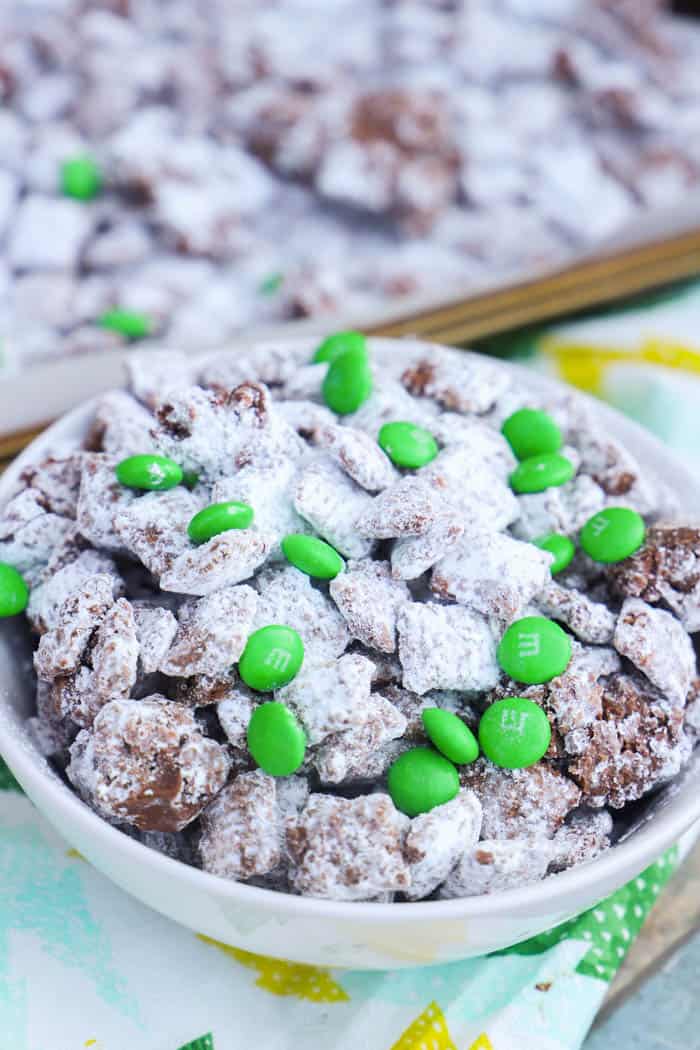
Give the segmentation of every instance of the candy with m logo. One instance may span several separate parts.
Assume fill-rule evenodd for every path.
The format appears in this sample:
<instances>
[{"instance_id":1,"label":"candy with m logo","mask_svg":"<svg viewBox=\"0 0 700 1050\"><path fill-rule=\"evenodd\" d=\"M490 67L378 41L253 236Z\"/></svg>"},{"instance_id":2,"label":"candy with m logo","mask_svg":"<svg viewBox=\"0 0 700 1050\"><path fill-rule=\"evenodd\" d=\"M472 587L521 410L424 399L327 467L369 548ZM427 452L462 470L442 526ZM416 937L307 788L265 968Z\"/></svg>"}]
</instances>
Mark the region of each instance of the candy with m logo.
<instances>
[{"instance_id":1,"label":"candy with m logo","mask_svg":"<svg viewBox=\"0 0 700 1050\"><path fill-rule=\"evenodd\" d=\"M242 679L249 687L258 691L272 691L290 682L297 674L302 664L304 656L304 647L299 634L293 629L284 625L269 625L254 632L250 636L239 662L239 673Z\"/></svg>"},{"instance_id":2,"label":"candy with m logo","mask_svg":"<svg viewBox=\"0 0 700 1050\"><path fill-rule=\"evenodd\" d=\"M497 656L500 667L515 680L529 684L543 683L562 673L568 665L571 655L571 639L560 626L547 618L532 616L515 621L504 634L498 647Z\"/></svg>"},{"instance_id":3,"label":"candy with m logo","mask_svg":"<svg viewBox=\"0 0 700 1050\"><path fill-rule=\"evenodd\" d=\"M509 697L492 704L482 716L479 727L479 742L484 753L494 764L507 768L522 768L535 764L548 751L551 735L551 729L546 714L535 702L523 697Z\"/></svg>"},{"instance_id":4,"label":"candy with m logo","mask_svg":"<svg viewBox=\"0 0 700 1050\"><path fill-rule=\"evenodd\" d=\"M589 519L583 527L580 534L580 543L582 548L593 560L603 563L614 563L627 558L641 547L645 539L645 524L643 519L636 511L623 507L609 507L597 513Z\"/></svg>"}]
</instances>

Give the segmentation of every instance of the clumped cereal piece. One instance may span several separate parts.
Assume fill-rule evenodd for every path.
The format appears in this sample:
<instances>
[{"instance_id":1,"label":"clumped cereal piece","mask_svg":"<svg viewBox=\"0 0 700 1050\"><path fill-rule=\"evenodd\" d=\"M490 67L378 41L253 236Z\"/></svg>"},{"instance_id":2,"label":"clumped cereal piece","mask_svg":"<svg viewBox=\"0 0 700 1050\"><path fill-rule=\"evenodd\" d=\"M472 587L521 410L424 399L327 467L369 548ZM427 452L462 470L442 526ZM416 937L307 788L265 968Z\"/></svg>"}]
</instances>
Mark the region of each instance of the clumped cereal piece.
<instances>
[{"instance_id":1,"label":"clumped cereal piece","mask_svg":"<svg viewBox=\"0 0 700 1050\"><path fill-rule=\"evenodd\" d=\"M457 511L467 528L474 531L498 531L505 528L517 519L519 512L518 500L501 476L485 463L475 457L469 443L451 445L442 450L436 458L419 472L419 478L429 480L445 505Z\"/></svg>"},{"instance_id":2,"label":"clumped cereal piece","mask_svg":"<svg viewBox=\"0 0 700 1050\"><path fill-rule=\"evenodd\" d=\"M0 518L0 560L10 564L20 572L31 587L40 580L56 546L65 538L74 534L74 521L49 512L45 509L43 497L35 489L25 489L7 503Z\"/></svg>"},{"instance_id":3,"label":"clumped cereal piece","mask_svg":"<svg viewBox=\"0 0 700 1050\"><path fill-rule=\"evenodd\" d=\"M445 880L465 852L476 846L480 835L482 820L482 807L476 795L471 791L462 789L454 799L412 819L404 846L404 857L410 868L411 883L406 895L410 901L426 897L437 889Z\"/></svg>"},{"instance_id":4,"label":"clumped cereal piece","mask_svg":"<svg viewBox=\"0 0 700 1050\"><path fill-rule=\"evenodd\" d=\"M337 417L329 409L312 401L306 400L275 401L275 408L279 415L305 439L310 439L318 429L335 423Z\"/></svg>"},{"instance_id":5,"label":"clumped cereal piece","mask_svg":"<svg viewBox=\"0 0 700 1050\"><path fill-rule=\"evenodd\" d=\"M97 404L94 417L86 442L86 447L92 451L104 453L119 460L134 455L152 451L154 446L150 433L154 421L151 413L133 397L125 391L115 390L104 395Z\"/></svg>"},{"instance_id":6,"label":"clumped cereal piece","mask_svg":"<svg viewBox=\"0 0 700 1050\"><path fill-rule=\"evenodd\" d=\"M524 543L502 534L487 532L468 532L458 546L435 566L431 578L430 588L441 598L456 601L488 617L510 623L544 586L550 575L551 556L533 545Z\"/></svg>"},{"instance_id":7,"label":"clumped cereal piece","mask_svg":"<svg viewBox=\"0 0 700 1050\"><path fill-rule=\"evenodd\" d=\"M407 723L405 717L391 702L379 694L373 693L367 699L363 724L358 727L327 736L313 755L313 764L322 783L336 784L350 780L366 780L381 777L390 762L384 745L403 736Z\"/></svg>"},{"instance_id":8,"label":"clumped cereal piece","mask_svg":"<svg viewBox=\"0 0 700 1050\"><path fill-rule=\"evenodd\" d=\"M346 570L330 582L330 592L348 627L351 636L369 648L388 653L394 652L396 648L396 618L401 606L411 598L407 585L392 578L388 562L367 560L349 561Z\"/></svg>"},{"instance_id":9,"label":"clumped cereal piece","mask_svg":"<svg viewBox=\"0 0 700 1050\"><path fill-rule=\"evenodd\" d=\"M557 831L552 841L552 854L549 873L562 871L577 864L589 862L610 847L613 821L609 812L603 809L572 814L565 824Z\"/></svg>"},{"instance_id":10,"label":"clumped cereal piece","mask_svg":"<svg viewBox=\"0 0 700 1050\"><path fill-rule=\"evenodd\" d=\"M87 577L77 589L66 597L58 611L56 625L41 637L34 659L34 663L38 676L43 679L49 680L76 670L94 631L103 621L107 612L114 603L113 580L109 575L100 573Z\"/></svg>"},{"instance_id":11,"label":"clumped cereal piece","mask_svg":"<svg viewBox=\"0 0 700 1050\"><path fill-rule=\"evenodd\" d=\"M244 586L226 588L195 601L185 602L178 611L178 630L173 642L159 666L159 670L169 676L184 677L195 675L214 676L224 671L240 658L251 630L259 598L253 588Z\"/></svg>"},{"instance_id":12,"label":"clumped cereal piece","mask_svg":"<svg viewBox=\"0 0 700 1050\"><path fill-rule=\"evenodd\" d=\"M256 694L241 682L236 682L230 684L223 699L218 699L216 710L221 727L233 748L243 749L247 747L247 728L253 713L261 698L260 694Z\"/></svg>"},{"instance_id":13,"label":"clumped cereal piece","mask_svg":"<svg viewBox=\"0 0 700 1050\"><path fill-rule=\"evenodd\" d=\"M517 499L520 515L514 527L515 534L521 539L528 540L553 532L572 536L580 530L587 520L606 504L606 496L600 486L591 478L586 475L579 475L563 485L547 489L543 492L520 495Z\"/></svg>"},{"instance_id":14,"label":"clumped cereal piece","mask_svg":"<svg viewBox=\"0 0 700 1050\"><path fill-rule=\"evenodd\" d=\"M184 550L161 575L160 585L163 590L202 596L207 595L221 588L234 585L250 578L265 561L273 544L273 539L270 535L246 529L233 529L217 535L206 543Z\"/></svg>"},{"instance_id":15,"label":"clumped cereal piece","mask_svg":"<svg viewBox=\"0 0 700 1050\"><path fill-rule=\"evenodd\" d=\"M31 465L22 472L20 479L26 486L37 492L42 503L48 512L64 517L76 518L77 502L80 483L82 454L79 452L63 458L48 457L36 466Z\"/></svg>"},{"instance_id":16,"label":"clumped cereal piece","mask_svg":"<svg viewBox=\"0 0 700 1050\"><path fill-rule=\"evenodd\" d=\"M285 704L293 710L304 727L310 744L317 744L333 733L360 727L365 721L370 705L369 700L373 668L372 662L361 655L347 654L339 659L322 662L305 661L296 677L287 685L275 692L275 699Z\"/></svg>"},{"instance_id":17,"label":"clumped cereal piece","mask_svg":"<svg viewBox=\"0 0 700 1050\"><path fill-rule=\"evenodd\" d=\"M337 656L344 652L350 639L345 621L336 607L322 592L313 586L308 576L292 566L265 568L256 578L255 583L260 596L253 630L272 624L283 624L293 628L300 636L304 645L307 659L314 656L320 659L326 659Z\"/></svg>"},{"instance_id":18,"label":"clumped cereal piece","mask_svg":"<svg viewBox=\"0 0 700 1050\"><path fill-rule=\"evenodd\" d=\"M496 641L487 622L477 614L458 606L441 606L433 603L421 604L414 602L403 606L398 614L399 655L403 670L403 686L420 695L433 689L464 690L485 690L493 687L498 680L500 673L496 658Z\"/></svg>"},{"instance_id":19,"label":"clumped cereal piece","mask_svg":"<svg viewBox=\"0 0 700 1050\"><path fill-rule=\"evenodd\" d=\"M479 758L476 762L460 768L460 779L462 786L473 790L483 806L483 819L482 834L484 838L497 840L552 836L563 823L568 813L577 807L581 800L581 792L573 781L543 761L526 768L508 769L497 767L484 758Z\"/></svg>"},{"instance_id":20,"label":"clumped cereal piece","mask_svg":"<svg viewBox=\"0 0 700 1050\"><path fill-rule=\"evenodd\" d=\"M644 477L639 465L632 455L615 440L606 435L594 421L573 434L581 459L581 472L592 477L615 505L629 506L643 514L648 515L656 510L659 496L649 479Z\"/></svg>"},{"instance_id":21,"label":"clumped cereal piece","mask_svg":"<svg viewBox=\"0 0 700 1050\"><path fill-rule=\"evenodd\" d=\"M179 487L168 491L146 493L119 510L113 517L113 527L122 547L137 557L156 577L160 577L173 567L179 556L191 548L187 527L192 517L201 508L201 500L194 494Z\"/></svg>"},{"instance_id":22,"label":"clumped cereal piece","mask_svg":"<svg viewBox=\"0 0 700 1050\"><path fill-rule=\"evenodd\" d=\"M333 424L318 427L314 433L314 440L317 445L325 450L358 485L371 492L377 492L390 486L398 480L398 473L385 453L371 436L360 430L352 427Z\"/></svg>"},{"instance_id":23,"label":"clumped cereal piece","mask_svg":"<svg viewBox=\"0 0 700 1050\"><path fill-rule=\"evenodd\" d=\"M512 838L508 840L486 839L466 851L441 888L438 896L445 899L489 894L530 884L541 880L546 874L551 854L549 841L528 838Z\"/></svg>"},{"instance_id":24,"label":"clumped cereal piece","mask_svg":"<svg viewBox=\"0 0 700 1050\"><path fill-rule=\"evenodd\" d=\"M201 385L211 387L220 392L226 392L250 379L269 386L279 386L294 376L299 366L298 359L285 348L281 348L275 344L257 344L254 353L232 355L229 351L208 355L201 376Z\"/></svg>"},{"instance_id":25,"label":"clumped cereal piece","mask_svg":"<svg viewBox=\"0 0 700 1050\"><path fill-rule=\"evenodd\" d=\"M679 619L688 632L700 631L700 529L685 526L657 525L648 529L644 546L633 555L609 567L608 574L614 589L623 596L639 598L650 604L666 603Z\"/></svg>"},{"instance_id":26,"label":"clumped cereal piece","mask_svg":"<svg viewBox=\"0 0 700 1050\"><path fill-rule=\"evenodd\" d=\"M618 652L627 657L659 689L674 703L684 703L696 669L696 662L691 640L679 622L672 614L652 607L637 598L628 598L624 603L616 625L613 643Z\"/></svg>"},{"instance_id":27,"label":"clumped cereal piece","mask_svg":"<svg viewBox=\"0 0 700 1050\"><path fill-rule=\"evenodd\" d=\"M511 381L506 370L475 356L457 351L435 352L434 348L426 347L426 351L415 363L405 370L401 378L406 389L413 395L433 399L446 409L457 412L482 414L488 411L509 386Z\"/></svg>"},{"instance_id":28,"label":"clumped cereal piece","mask_svg":"<svg viewBox=\"0 0 700 1050\"><path fill-rule=\"evenodd\" d=\"M431 422L430 429L438 441L446 447L454 445L468 445L474 460L481 462L487 469L498 476L500 480L507 482L510 475L517 465L517 461L505 437L497 430L476 419L454 413L445 412Z\"/></svg>"},{"instance_id":29,"label":"clumped cereal piece","mask_svg":"<svg viewBox=\"0 0 700 1050\"><path fill-rule=\"evenodd\" d=\"M422 536L405 536L396 540L392 547L391 556L392 575L395 579L414 580L427 571L457 545L464 533L465 527L457 510L449 509L440 516Z\"/></svg>"},{"instance_id":30,"label":"clumped cereal piece","mask_svg":"<svg viewBox=\"0 0 700 1050\"><path fill-rule=\"evenodd\" d=\"M300 815L287 824L287 845L291 858L290 882L296 892L322 898L341 900L370 900L388 892L407 890L410 884L410 873L402 855L402 839L409 825L408 818L398 812L387 795L377 794L348 799L312 794Z\"/></svg>"},{"instance_id":31,"label":"clumped cereal piece","mask_svg":"<svg viewBox=\"0 0 700 1050\"><path fill-rule=\"evenodd\" d=\"M202 833L199 843L199 853L204 870L222 877L244 881L253 876L266 874L278 865L280 858L280 834L275 779L259 770L237 775L205 809L202 815Z\"/></svg>"},{"instance_id":32,"label":"clumped cereal piece","mask_svg":"<svg viewBox=\"0 0 700 1050\"><path fill-rule=\"evenodd\" d=\"M354 413L345 417L345 421L350 425L367 433L375 441L383 424L387 422L403 421L431 429L433 420L439 416L439 408L435 403L425 400L418 400L410 396L400 382L384 376L380 385L376 385L367 401Z\"/></svg>"},{"instance_id":33,"label":"clumped cereal piece","mask_svg":"<svg viewBox=\"0 0 700 1050\"><path fill-rule=\"evenodd\" d=\"M120 484L115 475L115 468L119 460L115 457L100 453L86 453L83 458L80 489L77 507L77 523L82 535L97 547L110 551L121 550L124 545L120 536L115 530L114 519L127 510L135 499L134 493Z\"/></svg>"},{"instance_id":34,"label":"clumped cereal piece","mask_svg":"<svg viewBox=\"0 0 700 1050\"><path fill-rule=\"evenodd\" d=\"M637 799L678 773L686 754L683 733L683 707L669 703L663 695L640 676L619 673L610 676L605 683L602 717L591 725L568 734L565 740L566 749L573 758L569 765L569 775L582 787L584 803L595 808L607 805L617 809Z\"/></svg>"},{"instance_id":35,"label":"clumped cereal piece","mask_svg":"<svg viewBox=\"0 0 700 1050\"><path fill-rule=\"evenodd\" d=\"M167 651L169 650L178 629L178 622L170 610L162 607L141 602L133 602L133 609L136 635L138 640L140 669L143 674L150 674L156 672Z\"/></svg>"},{"instance_id":36,"label":"clumped cereal piece","mask_svg":"<svg viewBox=\"0 0 700 1050\"><path fill-rule=\"evenodd\" d=\"M90 667L86 664L78 667L76 671L54 678L51 687L51 702L58 717L66 719L77 726L84 727L90 726L108 698L100 696L95 690L93 673Z\"/></svg>"},{"instance_id":37,"label":"clumped cereal piece","mask_svg":"<svg viewBox=\"0 0 700 1050\"><path fill-rule=\"evenodd\" d=\"M177 832L192 822L225 784L231 766L225 748L202 735L191 710L155 694L142 700L117 700L106 704L98 714L91 729L81 731L71 747L71 762L67 770L68 777L85 800L105 817L134 825L142 831Z\"/></svg>"},{"instance_id":38,"label":"clumped cereal piece","mask_svg":"<svg viewBox=\"0 0 700 1050\"><path fill-rule=\"evenodd\" d=\"M551 580L537 596L537 603L544 614L567 625L577 638L586 643L602 645L608 644L612 641L617 617L606 605L591 600L587 595L576 589L562 586Z\"/></svg>"},{"instance_id":39,"label":"clumped cereal piece","mask_svg":"<svg viewBox=\"0 0 700 1050\"><path fill-rule=\"evenodd\" d=\"M382 690L382 695L397 708L406 720L406 727L402 738L412 744L419 743L423 744L427 742L427 738L422 720L422 711L432 706L443 706L437 698L431 694L421 697L393 682L386 684L373 683Z\"/></svg>"},{"instance_id":40,"label":"clumped cereal piece","mask_svg":"<svg viewBox=\"0 0 700 1050\"><path fill-rule=\"evenodd\" d=\"M196 472L202 481L214 481L248 464L265 465L301 454L302 444L294 431L275 414L267 387L258 383L246 382L229 391L205 390L197 386L169 391L156 410L156 425L152 433L157 450L179 463L184 470Z\"/></svg>"},{"instance_id":41,"label":"clumped cereal piece","mask_svg":"<svg viewBox=\"0 0 700 1050\"><path fill-rule=\"evenodd\" d=\"M297 484L294 496L294 504L297 511L318 534L345 557L361 558L369 555L374 547L372 541L359 535L355 527L355 520L371 507L373 502L370 496L360 488L330 459L320 459L305 468Z\"/></svg>"},{"instance_id":42,"label":"clumped cereal piece","mask_svg":"<svg viewBox=\"0 0 700 1050\"><path fill-rule=\"evenodd\" d=\"M128 698L136 681L139 647L132 606L125 598L119 598L107 611L97 631L96 642L91 654L93 673L93 687L96 694L106 699L117 699Z\"/></svg>"},{"instance_id":43,"label":"clumped cereal piece","mask_svg":"<svg viewBox=\"0 0 700 1050\"><path fill-rule=\"evenodd\" d=\"M78 731L78 726L67 717L61 715L54 702L53 685L38 679L36 694L36 716L30 718L27 723L28 731L39 752L45 757L62 756L74 739Z\"/></svg>"},{"instance_id":44,"label":"clumped cereal piece","mask_svg":"<svg viewBox=\"0 0 700 1050\"><path fill-rule=\"evenodd\" d=\"M358 517L355 522L355 527L361 536L386 539L405 536L421 536L434 524L440 513L440 501L430 482L416 475L411 475L403 478L374 498L366 509Z\"/></svg>"},{"instance_id":45,"label":"clumped cereal piece","mask_svg":"<svg viewBox=\"0 0 700 1050\"><path fill-rule=\"evenodd\" d=\"M282 459L279 463L264 467L245 466L232 476L221 479L214 484L211 494L211 503L223 502L232 500L246 503L254 509L254 517L250 527L254 531L261 532L273 538L276 546L285 535L292 533L303 533L308 531L308 526L295 510L293 500L295 488L299 477L299 468L296 461Z\"/></svg>"},{"instance_id":46,"label":"clumped cereal piece","mask_svg":"<svg viewBox=\"0 0 700 1050\"><path fill-rule=\"evenodd\" d=\"M75 591L87 578L96 574L106 574L112 577L114 593L116 598L123 588L115 563L109 555L92 549L86 549L77 554L75 558L52 572L51 561L47 568L46 579L31 590L27 610L27 616L37 631L43 632L56 626L59 609L69 594Z\"/></svg>"}]
</instances>

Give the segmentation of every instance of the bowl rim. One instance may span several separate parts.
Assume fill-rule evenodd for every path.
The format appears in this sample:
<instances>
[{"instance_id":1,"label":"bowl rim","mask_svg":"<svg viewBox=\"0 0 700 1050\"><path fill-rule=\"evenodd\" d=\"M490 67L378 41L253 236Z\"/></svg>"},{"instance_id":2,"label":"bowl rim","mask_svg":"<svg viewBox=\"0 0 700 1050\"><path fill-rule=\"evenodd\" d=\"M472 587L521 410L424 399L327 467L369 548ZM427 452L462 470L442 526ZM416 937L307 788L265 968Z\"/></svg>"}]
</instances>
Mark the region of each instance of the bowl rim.
<instances>
[{"instance_id":1,"label":"bowl rim","mask_svg":"<svg viewBox=\"0 0 700 1050\"><path fill-rule=\"evenodd\" d=\"M87 805L68 785L59 780L32 743L29 748L20 730L8 732L3 708L13 708L0 691L0 753L31 799L52 790L57 806L63 810L64 826L78 825L86 838L104 839L112 852L123 851L124 857L150 869L154 876L178 880L182 886L241 905L252 904L280 913L294 913L294 917L348 921L379 920L384 924L479 918L509 912L556 908L589 893L596 883L607 887L624 870L638 870L678 839L700 816L700 792L689 791L681 806L663 808L624 840L588 863L579 864L537 882L487 895L413 902L342 901L284 893L217 876L156 851L112 826ZM653 434L600 401L560 381L520 365L461 350L506 371L523 373L529 384L560 394L571 394L592 408L597 417L623 427L630 438L673 466L673 470L700 499L700 483ZM58 419L29 444L0 477L0 505L11 494L23 469L40 453L67 446L67 439L82 429L103 393L86 401ZM292 351L310 345L309 337L274 341ZM396 347L403 340L373 339L372 344Z\"/></svg>"}]
</instances>

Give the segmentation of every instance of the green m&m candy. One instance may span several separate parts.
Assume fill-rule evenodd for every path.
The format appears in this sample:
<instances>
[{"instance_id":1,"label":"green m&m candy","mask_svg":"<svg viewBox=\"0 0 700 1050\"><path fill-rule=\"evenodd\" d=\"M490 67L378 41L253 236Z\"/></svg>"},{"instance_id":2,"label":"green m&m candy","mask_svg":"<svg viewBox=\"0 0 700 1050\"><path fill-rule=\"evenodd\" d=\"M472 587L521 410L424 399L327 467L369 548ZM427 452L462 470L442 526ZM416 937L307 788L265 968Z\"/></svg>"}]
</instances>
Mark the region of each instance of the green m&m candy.
<instances>
[{"instance_id":1,"label":"green m&m candy","mask_svg":"<svg viewBox=\"0 0 700 1050\"><path fill-rule=\"evenodd\" d=\"M98 322L102 327L116 332L123 335L129 339L138 339L147 337L151 333L152 325L150 318L143 314L127 310L115 308L107 311L98 318Z\"/></svg>"},{"instance_id":2,"label":"green m&m candy","mask_svg":"<svg viewBox=\"0 0 700 1050\"><path fill-rule=\"evenodd\" d=\"M457 795L460 785L458 772L452 762L436 751L425 747L416 747L402 754L393 762L388 772L388 787L389 793L396 807L410 817L429 811L437 806L449 801Z\"/></svg>"},{"instance_id":3,"label":"green m&m candy","mask_svg":"<svg viewBox=\"0 0 700 1050\"><path fill-rule=\"evenodd\" d=\"M646 531L644 520L636 511L622 507L611 507L600 511L591 517L582 528L579 539L582 548L595 562L612 563L621 561L637 551L644 543Z\"/></svg>"},{"instance_id":4,"label":"green m&m candy","mask_svg":"<svg viewBox=\"0 0 700 1050\"><path fill-rule=\"evenodd\" d=\"M249 687L257 691L269 691L279 688L292 680L300 670L304 657L304 648L301 637L294 629L283 625L269 625L254 632L249 636L238 666L240 677Z\"/></svg>"},{"instance_id":5,"label":"green m&m candy","mask_svg":"<svg viewBox=\"0 0 700 1050\"><path fill-rule=\"evenodd\" d=\"M460 764L467 764L475 761L479 753L479 745L474 735L468 727L455 713L439 708L427 708L422 713L422 720L427 734L434 746L453 763Z\"/></svg>"},{"instance_id":6,"label":"green m&m candy","mask_svg":"<svg viewBox=\"0 0 700 1050\"><path fill-rule=\"evenodd\" d=\"M382 426L378 435L378 443L395 465L405 468L419 468L433 460L439 451L436 440L430 432L409 422L390 422Z\"/></svg>"},{"instance_id":7,"label":"green m&m candy","mask_svg":"<svg viewBox=\"0 0 700 1050\"><path fill-rule=\"evenodd\" d=\"M340 416L354 412L365 402L372 392L372 376L367 353L363 347L347 350L332 360L322 385L322 393L325 404Z\"/></svg>"},{"instance_id":8,"label":"green m&m candy","mask_svg":"<svg viewBox=\"0 0 700 1050\"><path fill-rule=\"evenodd\" d=\"M330 335L319 345L312 359L313 363L331 362L348 350L358 350L366 353L366 339L362 333L354 331L342 331Z\"/></svg>"},{"instance_id":9,"label":"green m&m candy","mask_svg":"<svg viewBox=\"0 0 700 1050\"><path fill-rule=\"evenodd\" d=\"M7 618L23 612L27 608L29 593L28 586L19 572L13 566L0 561L0 618Z\"/></svg>"},{"instance_id":10,"label":"green m&m candy","mask_svg":"<svg viewBox=\"0 0 700 1050\"><path fill-rule=\"evenodd\" d=\"M541 492L551 487L563 485L574 476L574 467L569 459L558 453L545 453L524 459L510 476L510 483L513 490L521 494Z\"/></svg>"},{"instance_id":11,"label":"green m&m candy","mask_svg":"<svg viewBox=\"0 0 700 1050\"><path fill-rule=\"evenodd\" d=\"M292 712L282 703L272 701L261 704L253 713L247 728L247 742L250 753L262 770L272 776L287 776L295 772L301 765L304 758L306 742L304 731Z\"/></svg>"},{"instance_id":12,"label":"green m&m candy","mask_svg":"<svg viewBox=\"0 0 700 1050\"><path fill-rule=\"evenodd\" d=\"M321 579L334 579L344 568L344 561L335 549L319 538L303 534L289 534L282 539L281 548L288 561L295 567L309 576Z\"/></svg>"},{"instance_id":13,"label":"green m&m candy","mask_svg":"<svg viewBox=\"0 0 700 1050\"><path fill-rule=\"evenodd\" d=\"M553 576L562 571L571 563L576 550L575 545L570 538L562 534L550 533L536 538L532 541L535 546L552 554L553 560L550 566L550 571Z\"/></svg>"},{"instance_id":14,"label":"green m&m candy","mask_svg":"<svg viewBox=\"0 0 700 1050\"><path fill-rule=\"evenodd\" d=\"M517 681L529 684L541 684L561 674L567 668L571 655L571 639L558 624L544 617L530 616L515 621L505 632L498 647L497 654L498 663L504 672Z\"/></svg>"},{"instance_id":15,"label":"green m&m candy","mask_svg":"<svg viewBox=\"0 0 700 1050\"><path fill-rule=\"evenodd\" d=\"M98 166L94 160L87 156L80 156L66 160L60 167L60 186L63 194L79 200L91 200L101 191L103 182L102 175Z\"/></svg>"},{"instance_id":16,"label":"green m&m candy","mask_svg":"<svg viewBox=\"0 0 700 1050\"><path fill-rule=\"evenodd\" d=\"M122 485L134 489L160 491L171 489L181 483L183 479L183 472L181 467L171 459L160 455L148 453L131 456L121 461L115 468L116 477Z\"/></svg>"},{"instance_id":17,"label":"green m&m candy","mask_svg":"<svg viewBox=\"0 0 700 1050\"><path fill-rule=\"evenodd\" d=\"M504 421L501 430L519 461L545 453L556 453L562 446L562 434L554 419L545 412L530 408L524 408L515 412Z\"/></svg>"},{"instance_id":18,"label":"green m&m candy","mask_svg":"<svg viewBox=\"0 0 700 1050\"><path fill-rule=\"evenodd\" d=\"M191 540L196 543L203 543L222 532L232 529L245 529L253 522L254 513L253 508L247 504L235 501L228 501L209 505L194 515L188 526L188 534Z\"/></svg>"},{"instance_id":19,"label":"green m&m candy","mask_svg":"<svg viewBox=\"0 0 700 1050\"><path fill-rule=\"evenodd\" d=\"M551 730L547 717L541 707L531 700L520 697L510 697L495 702L486 710L479 723L479 741L484 754L496 765L507 768L522 768L535 764L545 753L550 744Z\"/></svg>"}]
</instances>

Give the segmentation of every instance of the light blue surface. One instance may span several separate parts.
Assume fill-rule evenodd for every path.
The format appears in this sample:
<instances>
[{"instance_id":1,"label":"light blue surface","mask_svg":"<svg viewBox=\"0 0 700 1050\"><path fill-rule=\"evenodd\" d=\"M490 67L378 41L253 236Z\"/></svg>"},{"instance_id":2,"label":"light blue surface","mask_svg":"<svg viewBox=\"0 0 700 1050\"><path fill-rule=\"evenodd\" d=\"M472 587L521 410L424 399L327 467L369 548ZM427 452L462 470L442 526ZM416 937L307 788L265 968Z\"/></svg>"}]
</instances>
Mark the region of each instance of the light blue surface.
<instances>
[{"instance_id":1,"label":"light blue surface","mask_svg":"<svg viewBox=\"0 0 700 1050\"><path fill-rule=\"evenodd\" d=\"M700 939L699 933L683 948L649 981L629 1000L604 1023L590 1035L582 1050L659 1050L697 1050L700 1046L700 1005L699 1001Z\"/></svg>"}]
</instances>

